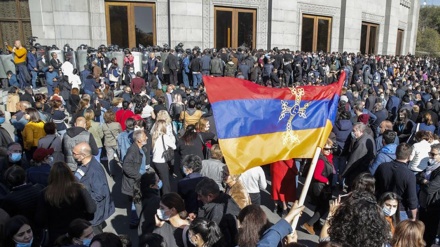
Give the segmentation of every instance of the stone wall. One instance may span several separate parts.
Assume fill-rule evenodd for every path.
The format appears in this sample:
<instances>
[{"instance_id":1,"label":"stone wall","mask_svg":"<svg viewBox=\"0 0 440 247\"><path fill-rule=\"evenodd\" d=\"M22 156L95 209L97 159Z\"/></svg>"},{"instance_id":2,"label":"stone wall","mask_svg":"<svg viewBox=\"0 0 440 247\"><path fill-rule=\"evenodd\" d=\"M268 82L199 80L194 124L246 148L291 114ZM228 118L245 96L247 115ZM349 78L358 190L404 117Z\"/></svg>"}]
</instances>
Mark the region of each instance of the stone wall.
<instances>
[{"instance_id":1,"label":"stone wall","mask_svg":"<svg viewBox=\"0 0 440 247\"><path fill-rule=\"evenodd\" d=\"M171 40L171 48L183 41L185 47L199 46L203 48L214 46L214 7L218 6L256 9L256 49L267 49L268 46L298 50L301 46L302 14L332 17L331 42L331 51L338 51L359 52L360 44L362 21L379 24L378 38L376 44L378 53L387 54L395 54L398 28L404 30L402 53L414 53L417 32L418 16L420 7L418 1L400 0L376 0L372 1L358 0L272 0L272 12L269 14L269 0L172 0L168 11L168 0L130 0L137 2L152 2L156 4L156 43L161 46ZM55 44L61 48L67 42L74 48L83 43L96 47L102 44L108 44L106 34L105 0L29 0L32 29L33 35L39 37L38 42L42 44ZM168 26L168 15L171 16L171 27ZM267 33L271 25L271 34Z\"/></svg>"},{"instance_id":2,"label":"stone wall","mask_svg":"<svg viewBox=\"0 0 440 247\"><path fill-rule=\"evenodd\" d=\"M29 0L32 29L33 35L39 37L37 42L43 44L55 44L60 48L67 43L72 47L76 47L82 44L88 44L96 47L102 44L106 44L106 26L105 17L104 0Z\"/></svg>"}]
</instances>

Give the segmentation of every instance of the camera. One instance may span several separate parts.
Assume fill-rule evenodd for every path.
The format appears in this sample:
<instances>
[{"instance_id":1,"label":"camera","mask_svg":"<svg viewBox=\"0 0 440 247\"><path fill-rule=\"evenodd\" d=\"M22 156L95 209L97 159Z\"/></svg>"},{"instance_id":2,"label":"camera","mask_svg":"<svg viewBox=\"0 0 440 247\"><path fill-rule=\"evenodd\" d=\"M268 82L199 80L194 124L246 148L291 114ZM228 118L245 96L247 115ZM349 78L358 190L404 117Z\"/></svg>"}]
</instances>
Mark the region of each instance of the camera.
<instances>
[{"instance_id":1,"label":"camera","mask_svg":"<svg viewBox=\"0 0 440 247\"><path fill-rule=\"evenodd\" d=\"M32 36L28 38L28 41L29 45L33 46L33 44L36 40L38 37L34 36Z\"/></svg>"}]
</instances>

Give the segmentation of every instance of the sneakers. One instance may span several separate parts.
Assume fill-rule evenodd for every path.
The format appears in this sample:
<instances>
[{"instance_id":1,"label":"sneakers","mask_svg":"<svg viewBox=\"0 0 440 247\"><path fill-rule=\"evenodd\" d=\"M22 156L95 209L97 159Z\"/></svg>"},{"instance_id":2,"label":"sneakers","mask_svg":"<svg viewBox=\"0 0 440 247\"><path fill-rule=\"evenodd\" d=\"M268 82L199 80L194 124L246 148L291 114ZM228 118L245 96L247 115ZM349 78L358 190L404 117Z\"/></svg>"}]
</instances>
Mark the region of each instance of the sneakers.
<instances>
[{"instance_id":1,"label":"sneakers","mask_svg":"<svg viewBox=\"0 0 440 247\"><path fill-rule=\"evenodd\" d=\"M309 234L314 235L315 235L315 232L313 226L311 226L307 223L303 223L305 224L301 225L301 228L307 231Z\"/></svg>"}]
</instances>

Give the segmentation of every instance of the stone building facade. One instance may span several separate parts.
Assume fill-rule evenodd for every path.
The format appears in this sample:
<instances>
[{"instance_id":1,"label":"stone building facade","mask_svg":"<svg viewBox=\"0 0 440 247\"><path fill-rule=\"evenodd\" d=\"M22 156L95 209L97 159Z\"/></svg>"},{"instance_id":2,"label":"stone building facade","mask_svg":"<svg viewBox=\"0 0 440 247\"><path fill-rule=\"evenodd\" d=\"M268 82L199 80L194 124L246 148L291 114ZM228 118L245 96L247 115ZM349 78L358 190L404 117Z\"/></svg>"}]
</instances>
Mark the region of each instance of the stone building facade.
<instances>
[{"instance_id":1,"label":"stone building facade","mask_svg":"<svg viewBox=\"0 0 440 247\"><path fill-rule=\"evenodd\" d=\"M73 47L86 44L96 47L102 44L117 44L123 47L134 47L140 43L145 46L169 44L173 47L181 42L187 47L197 46L205 48L243 45L257 49L266 49L274 47L311 51L341 51L383 54L399 54L414 53L415 50L420 2L415 0L238 0L119 0L115 1L103 0L9 0L0 2L0 10L5 2L29 2L29 18L21 20L26 24L17 34L4 35L7 31L0 29L2 41L13 42L5 39L22 38L31 31L41 44L56 44L59 48L68 43ZM0 15L0 25L5 20Z\"/></svg>"}]
</instances>

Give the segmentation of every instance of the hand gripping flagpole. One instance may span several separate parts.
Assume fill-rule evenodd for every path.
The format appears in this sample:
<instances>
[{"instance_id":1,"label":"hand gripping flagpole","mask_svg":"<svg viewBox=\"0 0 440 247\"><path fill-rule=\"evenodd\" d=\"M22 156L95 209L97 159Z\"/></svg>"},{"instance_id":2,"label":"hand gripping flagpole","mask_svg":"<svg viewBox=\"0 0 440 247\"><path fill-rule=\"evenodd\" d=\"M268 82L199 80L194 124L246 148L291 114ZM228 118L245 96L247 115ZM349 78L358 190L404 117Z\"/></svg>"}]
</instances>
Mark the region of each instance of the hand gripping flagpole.
<instances>
[{"instance_id":1,"label":"hand gripping flagpole","mask_svg":"<svg viewBox=\"0 0 440 247\"><path fill-rule=\"evenodd\" d=\"M310 167L302 190L298 203L298 206L303 206L311 183L314 172L319 156L321 152L321 148L317 147ZM294 219L292 223L292 229L295 230L298 223L299 218L300 214L294 218Z\"/></svg>"}]
</instances>

